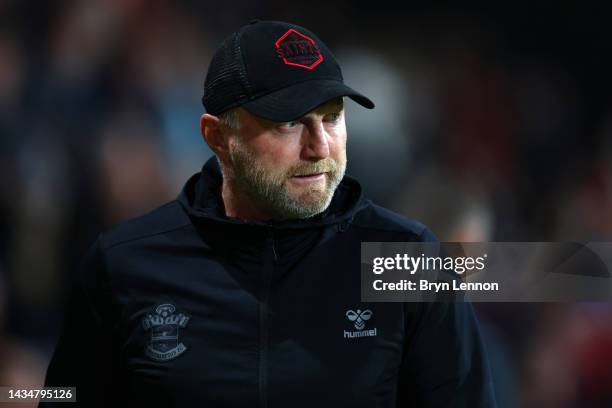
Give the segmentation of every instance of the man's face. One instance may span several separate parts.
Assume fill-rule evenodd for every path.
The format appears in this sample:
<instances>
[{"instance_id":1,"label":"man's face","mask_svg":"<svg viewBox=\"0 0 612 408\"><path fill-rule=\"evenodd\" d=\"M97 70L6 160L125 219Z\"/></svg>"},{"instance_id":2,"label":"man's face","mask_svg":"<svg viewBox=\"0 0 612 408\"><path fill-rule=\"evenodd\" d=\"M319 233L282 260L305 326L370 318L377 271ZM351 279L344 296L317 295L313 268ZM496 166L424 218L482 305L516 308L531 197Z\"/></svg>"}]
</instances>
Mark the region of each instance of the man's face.
<instances>
[{"instance_id":1,"label":"man's face","mask_svg":"<svg viewBox=\"0 0 612 408\"><path fill-rule=\"evenodd\" d=\"M233 182L236 193L246 195L257 208L275 219L290 219L311 217L325 210L329 205L336 188L344 176L346 165L346 130L342 97L325 104L294 121L283 123L273 122L253 115L243 109L239 109L240 129L229 140L229 153Z\"/></svg>"}]
</instances>

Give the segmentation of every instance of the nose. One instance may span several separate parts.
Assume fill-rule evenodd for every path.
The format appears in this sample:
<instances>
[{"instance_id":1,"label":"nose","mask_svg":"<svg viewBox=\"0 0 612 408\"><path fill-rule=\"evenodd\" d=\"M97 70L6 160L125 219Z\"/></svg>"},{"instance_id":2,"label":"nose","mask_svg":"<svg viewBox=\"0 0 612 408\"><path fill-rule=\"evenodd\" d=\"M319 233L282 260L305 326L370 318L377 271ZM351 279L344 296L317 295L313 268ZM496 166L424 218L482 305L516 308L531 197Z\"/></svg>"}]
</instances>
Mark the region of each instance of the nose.
<instances>
[{"instance_id":1,"label":"nose","mask_svg":"<svg viewBox=\"0 0 612 408\"><path fill-rule=\"evenodd\" d=\"M304 132L303 136L305 140L302 151L303 159L312 161L321 160L327 158L330 154L328 135L324 129L322 121L313 121L304 127Z\"/></svg>"}]
</instances>

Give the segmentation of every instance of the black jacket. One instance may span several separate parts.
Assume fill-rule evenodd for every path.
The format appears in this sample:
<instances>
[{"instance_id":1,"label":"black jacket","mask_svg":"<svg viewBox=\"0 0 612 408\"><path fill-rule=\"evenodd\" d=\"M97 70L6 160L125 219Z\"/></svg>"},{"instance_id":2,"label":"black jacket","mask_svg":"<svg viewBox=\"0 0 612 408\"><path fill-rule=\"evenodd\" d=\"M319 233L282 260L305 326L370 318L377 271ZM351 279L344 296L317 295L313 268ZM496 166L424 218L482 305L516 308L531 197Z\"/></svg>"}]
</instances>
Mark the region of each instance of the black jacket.
<instances>
[{"instance_id":1,"label":"black jacket","mask_svg":"<svg viewBox=\"0 0 612 408\"><path fill-rule=\"evenodd\" d=\"M116 406L127 400L150 405L182 407L488 407L495 406L489 372L473 309L466 303L361 303L360 298L360 245L362 241L430 241L436 238L423 226L363 199L360 184L346 175L336 192L329 209L309 220L274 222L245 222L225 216L219 192L222 178L216 159L212 158L188 182L177 199L143 216L120 224L100 236L89 252L76 284L65 327L47 372L46 386L77 386L77 400L86 405ZM360 328L371 336L350 336L358 327L346 314L370 316Z\"/></svg>"}]
</instances>

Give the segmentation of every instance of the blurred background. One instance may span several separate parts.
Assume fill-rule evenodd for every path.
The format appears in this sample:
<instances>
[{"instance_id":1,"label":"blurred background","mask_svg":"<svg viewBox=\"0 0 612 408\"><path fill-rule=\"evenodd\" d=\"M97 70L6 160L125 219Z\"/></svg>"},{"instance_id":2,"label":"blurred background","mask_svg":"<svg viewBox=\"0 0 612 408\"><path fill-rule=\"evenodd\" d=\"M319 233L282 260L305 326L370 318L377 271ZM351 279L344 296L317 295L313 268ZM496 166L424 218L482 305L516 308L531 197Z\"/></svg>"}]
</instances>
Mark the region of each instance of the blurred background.
<instances>
[{"instance_id":1,"label":"blurred background","mask_svg":"<svg viewBox=\"0 0 612 408\"><path fill-rule=\"evenodd\" d=\"M356 0L295 2L284 0L232 2L136 0L0 1L0 385L40 385L60 329L67 284L83 254L99 232L120 221L144 213L176 197L187 177L198 171L211 153L199 135L198 120L203 111L200 101L207 64L219 41L253 18L286 20L310 28L335 52L348 82L377 102L375 111L365 111L347 101L349 173L360 179L368 195L378 203L428 224L442 241L601 241L612 239L612 115L610 45L612 30L603 6L501 3L494 5L467 6L419 4L395 9L390 3ZM492 364L499 407L612 407L612 305L606 303L494 304L476 304Z\"/></svg>"}]
</instances>

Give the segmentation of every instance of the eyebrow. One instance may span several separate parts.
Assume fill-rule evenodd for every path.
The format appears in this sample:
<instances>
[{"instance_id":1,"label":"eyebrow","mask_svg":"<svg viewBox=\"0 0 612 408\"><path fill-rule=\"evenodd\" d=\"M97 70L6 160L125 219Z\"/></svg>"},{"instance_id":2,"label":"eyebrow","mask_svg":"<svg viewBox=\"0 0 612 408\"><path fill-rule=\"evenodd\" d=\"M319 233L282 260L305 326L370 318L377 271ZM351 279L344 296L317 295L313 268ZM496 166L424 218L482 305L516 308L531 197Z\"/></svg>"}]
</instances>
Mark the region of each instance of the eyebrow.
<instances>
[{"instance_id":1,"label":"eyebrow","mask_svg":"<svg viewBox=\"0 0 612 408\"><path fill-rule=\"evenodd\" d=\"M327 102L310 112L303 116L309 115L307 114L311 113L332 112L342 110L344 106L344 102L342 98L340 97Z\"/></svg>"}]
</instances>

